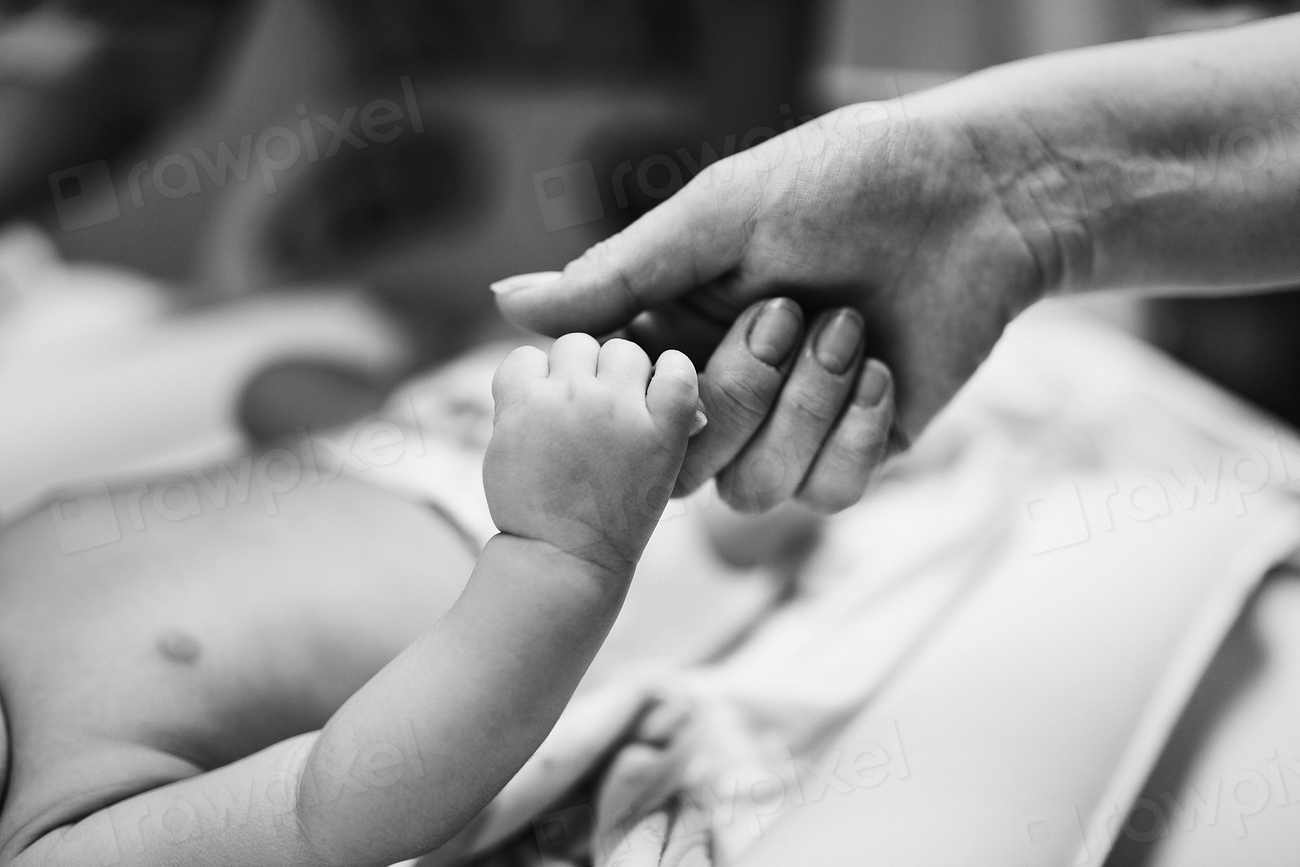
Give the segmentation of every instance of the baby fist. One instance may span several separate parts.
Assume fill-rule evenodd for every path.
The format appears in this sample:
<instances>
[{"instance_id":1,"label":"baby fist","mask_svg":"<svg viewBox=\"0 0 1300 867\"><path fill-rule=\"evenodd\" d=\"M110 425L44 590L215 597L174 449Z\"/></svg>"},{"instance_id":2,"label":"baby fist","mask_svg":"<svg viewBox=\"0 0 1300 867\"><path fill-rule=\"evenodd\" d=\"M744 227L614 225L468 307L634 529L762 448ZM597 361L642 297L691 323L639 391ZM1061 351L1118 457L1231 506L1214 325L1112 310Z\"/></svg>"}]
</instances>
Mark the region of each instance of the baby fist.
<instances>
[{"instance_id":1,"label":"baby fist","mask_svg":"<svg viewBox=\"0 0 1300 867\"><path fill-rule=\"evenodd\" d=\"M666 351L653 368L642 348L619 338L602 345L587 334L568 334L555 341L549 353L530 346L518 348L500 365L493 383L495 406L494 428L484 465L484 485L494 521L502 532L542 541L604 567L630 573L666 504L683 460L699 403L695 368L683 353Z\"/></svg>"}]
</instances>

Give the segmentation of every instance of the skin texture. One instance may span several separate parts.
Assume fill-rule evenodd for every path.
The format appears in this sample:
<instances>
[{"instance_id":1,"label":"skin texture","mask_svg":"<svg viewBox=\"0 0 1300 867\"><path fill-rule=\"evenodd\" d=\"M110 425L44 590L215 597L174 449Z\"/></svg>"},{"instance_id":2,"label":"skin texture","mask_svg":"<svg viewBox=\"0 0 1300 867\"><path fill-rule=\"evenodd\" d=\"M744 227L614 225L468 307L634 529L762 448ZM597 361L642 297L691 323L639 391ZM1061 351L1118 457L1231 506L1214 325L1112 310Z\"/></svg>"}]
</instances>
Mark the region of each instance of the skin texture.
<instances>
[{"instance_id":1,"label":"skin texture","mask_svg":"<svg viewBox=\"0 0 1300 867\"><path fill-rule=\"evenodd\" d=\"M103 829L110 814L119 817L120 851L125 860L175 859L184 852L140 806L198 793L217 802L253 792L253 778L219 770L304 732L318 731L343 702L450 608L466 583L474 560L455 531L421 506L368 485L341 478L299 486L281 497L274 516L257 495L176 522L154 514L148 497L140 505L144 530L131 528L131 496L126 489L111 497L124 530L118 542L69 554L61 549L48 508L34 512L0 532L0 693L11 750L8 784L0 815L0 865L40 859L41 848L18 854L41 837L51 843L76 824ZM262 794L282 795L284 778L271 776L275 787L256 791L249 824L273 830L276 813ZM72 864L97 858L112 838L89 836L86 850L65 849Z\"/></svg>"},{"instance_id":2,"label":"skin texture","mask_svg":"<svg viewBox=\"0 0 1300 867\"><path fill-rule=\"evenodd\" d=\"M647 309L703 308L722 318L762 297L798 291L803 303L851 303L862 311L875 353L893 368L902 425L914 437L962 384L1016 313L1042 296L1107 289L1152 293L1239 293L1300 284L1300 52L1300 16L1217 32L1149 40L1042 57L985 72L898 102L850 107L701 173L682 193L548 282L534 280L500 296L498 305L515 321L545 330L616 327ZM877 842L852 833L854 806L829 799L800 806L795 828L765 836L742 858L742 867L812 863L866 863L878 852ZM995 863L963 839L930 854L939 862ZM675 324L676 339L687 342L694 333ZM660 346L674 343L666 328L656 335Z\"/></svg>"},{"instance_id":3,"label":"skin texture","mask_svg":"<svg viewBox=\"0 0 1300 867\"><path fill-rule=\"evenodd\" d=\"M503 533L544 542L618 572L631 571L667 501L684 455L698 397L695 369L679 351L664 354L653 371L647 353L629 341L616 339L601 345L587 334L569 334L558 339L547 353L529 345L514 350L500 366L493 387L496 410L493 438L485 461L484 482L496 525ZM632 441L622 452L616 448L624 439Z\"/></svg>"},{"instance_id":4,"label":"skin texture","mask_svg":"<svg viewBox=\"0 0 1300 867\"><path fill-rule=\"evenodd\" d=\"M1283 155L1298 153L1293 122L1299 18L1224 33L1105 48L1031 61L1014 70L995 70L906 101L848 108L707 170L679 195L545 285L517 283L500 304L514 319L554 333L580 326L601 333L623 325L640 341L677 342L705 357L759 299L791 295L809 312L849 305L861 314L865 333L860 359L880 357L894 369L903 426L913 436L976 368L1014 312L1046 293L1111 287L1157 289L1174 284L1216 291L1264 288L1300 278L1295 159L1256 160L1234 152L1216 162L1186 155L1248 128L1275 133ZM75 767L51 776L24 768L51 719L105 720L105 707L87 715L84 700L114 661L130 674L142 655L185 670L196 648L168 623L156 623L157 601L105 617L103 576L139 580L107 551L97 568L55 579L29 568L0 570L0 576L36 574L65 620L39 634L8 621L0 633L28 639L0 657L13 764L0 830L0 863L140 863L388 863L445 838L463 818L445 793L456 789L467 806L484 799L543 733L619 602L622 563L642 542L634 508L621 513L618 537L604 540L600 505L625 501L561 499L555 523L533 524L536 514L502 516L546 537L506 536L482 560L461 603L374 680L362 665L349 671L366 686L325 731L276 741L276 731L203 755L191 755L195 740L157 740L157 712L192 706L185 695L161 706L140 675L127 710L148 711L121 737L86 730L41 747L47 761L85 759L69 747L109 746L94 765L112 778L91 788ZM627 449L646 448L653 458L673 450L634 413L630 392L599 392L586 370L564 394L591 397L592 416L558 414L556 463L563 471L531 491L566 490L579 466L609 470L596 495L626 483ZM823 395L857 395L833 377L795 377L802 358L763 360L766 387L705 367L703 394L714 384L744 412L724 441L701 442L695 453L736 456L780 408L816 408ZM173 842L158 818L178 799L204 804L245 788L281 792L287 779L309 795L197 837ZM257 641L278 633L274 614L293 610L256 595L232 622L264 626L222 646L279 660ZM437 728L432 761L396 779L388 750L406 744L402 721L419 719ZM24 680L18 659L55 664L85 692L55 697L78 709L31 711L51 694ZM807 805L813 861L860 860L834 820L817 833L819 806ZM285 684L328 690L344 682L324 675L254 684L292 710L318 711L330 702L301 700ZM152 815L153 843L121 852L106 850L105 828L138 828ZM809 423L775 439L805 438L793 455L820 454L837 425ZM1133 186L1123 169L1148 161L1194 183ZM367 756L367 780L340 781L330 772L353 756ZM185 574L189 545L178 544L164 572ZM747 864L790 863L759 842ZM307 523L300 537L328 550L336 540ZM610 450L609 460L583 464L574 445ZM466 757L504 739L507 745L482 767ZM617 443L584 441L587 423L619 438ZM112 625L78 646L91 619ZM6 578L5 591L31 595L33 585ZM48 522L17 527L19 537L49 532ZM53 542L18 543L19 559ZM493 688L480 692L457 658ZM0 613L31 610L13 596ZM479 723L517 719L510 732ZM321 612L355 614L336 600ZM464 754L435 749L448 742L466 745ZM77 803L66 795L90 790L95 799ZM645 485L657 496L672 478ZM363 548L370 563L377 531ZM555 395L536 399L555 411ZM267 545L254 531L243 542ZM40 791L52 779L66 789Z\"/></svg>"},{"instance_id":5,"label":"skin texture","mask_svg":"<svg viewBox=\"0 0 1300 867\"><path fill-rule=\"evenodd\" d=\"M256 498L213 513L216 520L159 522L116 543L69 555L59 553L48 509L9 529L0 548L0 637L0 685L12 758L0 827L0 864L389 864L427 852L453 836L512 776L549 732L617 616L636 563L671 491L692 429L698 399L695 369L680 353L665 353L655 366L633 343L576 335L557 341L549 355L529 346L509 356L496 377L497 419L484 470L490 506L503 531L488 543L469 576L469 557L456 534L420 507L343 480L294 492L269 522ZM280 571L248 570L247 549L276 549L289 543ZM211 564L187 562L213 535L227 544ZM343 504L354 510L351 526L328 520ZM133 546L152 547L155 557L132 558ZM321 570L312 550L343 568Z\"/></svg>"},{"instance_id":6,"label":"skin texture","mask_svg":"<svg viewBox=\"0 0 1300 867\"><path fill-rule=\"evenodd\" d=\"M761 512L790 497L819 512L834 512L858 500L867 486L871 470L886 453L893 414L893 386L889 370L879 360L864 360L865 344L860 314L844 307L824 312L805 329L803 309L787 298L756 302L736 320L714 349L700 378L701 401L709 424L691 442L674 492L686 494L716 475L719 495L740 513Z\"/></svg>"},{"instance_id":7,"label":"skin texture","mask_svg":"<svg viewBox=\"0 0 1300 867\"><path fill-rule=\"evenodd\" d=\"M1047 295L1101 289L1198 292L1256 291L1300 282L1300 109L1294 95L1300 82L1300 15L1218 32L1147 40L1048 56L997 68L900 100L846 107L706 168L687 187L620 234L594 247L559 273L525 275L496 284L499 308L513 322L548 334L577 329L600 333L619 328L655 349L676 346L702 362L731 323L763 297L793 296L810 312L848 304L862 314L867 342L862 358L879 358L892 370L901 429L913 439L971 375L1016 313ZM793 376L770 397L760 373L745 373L721 386L734 396L761 395L750 408L773 419L824 398L817 385ZM708 449L739 455L755 430L737 425L726 437L693 444L685 466L714 468L695 453ZM787 453L813 453L826 442L823 426L786 429ZM750 489L740 499L764 508L791 494L788 484L763 496ZM856 498L812 496L828 511ZM715 372L706 367L700 388L709 396ZM881 453L863 451L857 458L867 465L879 460Z\"/></svg>"}]
</instances>

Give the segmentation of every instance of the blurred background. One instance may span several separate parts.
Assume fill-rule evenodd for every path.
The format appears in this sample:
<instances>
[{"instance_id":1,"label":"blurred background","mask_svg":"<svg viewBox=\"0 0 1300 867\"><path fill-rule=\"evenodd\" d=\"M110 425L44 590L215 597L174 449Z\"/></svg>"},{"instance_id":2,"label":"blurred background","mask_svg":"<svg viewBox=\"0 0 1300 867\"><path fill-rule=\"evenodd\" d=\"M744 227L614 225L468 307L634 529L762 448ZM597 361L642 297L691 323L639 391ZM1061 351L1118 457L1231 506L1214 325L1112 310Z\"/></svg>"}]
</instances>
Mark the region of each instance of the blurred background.
<instances>
[{"instance_id":1,"label":"blurred background","mask_svg":"<svg viewBox=\"0 0 1300 867\"><path fill-rule=\"evenodd\" d=\"M840 105L904 95L985 67L1043 53L1151 35L1225 26L1300 9L1298 0L578 0L0 0L0 524L35 507L56 491L184 471L353 420L381 406L399 382L509 330L496 315L488 283L521 272L556 269L675 193L703 167ZM1090 297L1085 304L1292 425L1300 425L1300 291L1241 298L1139 302ZM1224 680L1241 681L1245 666L1228 666ZM1129 846L1111 864L1138 858Z\"/></svg>"},{"instance_id":2,"label":"blurred background","mask_svg":"<svg viewBox=\"0 0 1300 867\"><path fill-rule=\"evenodd\" d=\"M262 370L243 364L232 393L241 434L257 440L354 416L374 406L397 379L501 331L486 285L509 274L557 268L681 188L701 167L838 105L907 93L983 67L1031 55L1150 34L1219 26L1290 10L1294 2L1221 3L1202 0L494 0L350 3L279 0L6 0L0 10L0 215L43 231L40 251L11 235L9 278L0 277L0 362L33 332L19 308L36 297L10 286L30 259L101 264L153 280L152 305L169 313L212 310L262 295L338 289L351 299L343 317L385 332L402 351L370 353L369 360L297 347L255 354ZM1300 295L1282 293L1250 299L1097 305L1215 379L1289 420L1300 421L1300 397L1290 385L1300 370ZM311 317L290 305L280 311L291 322Z\"/></svg>"},{"instance_id":3,"label":"blurred background","mask_svg":"<svg viewBox=\"0 0 1300 867\"><path fill-rule=\"evenodd\" d=\"M1163 32L1218 26L1289 10L1292 2L1232 3L1209 0L741 0L437 2L309 3L302 0L8 0L1 3L0 70L5 112L0 200L7 216L25 210L53 229L67 255L123 262L178 281L212 280L208 234L229 235L230 199L239 198L241 182L218 186L200 173L199 189L188 195L154 191L150 172L141 179L142 195L117 217L68 232L59 230L47 175L95 159L105 159L124 200L132 166L201 148L214 157L223 142L237 155L241 139L323 113L334 119L377 98L404 96L400 79L409 78L421 105L425 129L392 138L392 147L341 147L307 183L291 170L276 186L292 193L270 208L281 216L257 265L284 270L263 279L354 270L409 232L421 233L427 263L454 274L424 274L425 284L454 283L478 256L444 239L482 238L508 218L501 211L530 204L517 229L539 222L529 175L569 156L591 160L602 182L620 163L662 153L680 166L651 165L647 183L626 182L626 205L601 183L605 217L579 231L550 233L542 244L525 231L511 235L516 249L496 243L481 272L497 276L524 264L559 265L588 239L619 228L688 179L694 166L674 153L684 147L697 158L707 142L716 152L755 129L781 130L800 117L853 101L893 96L984 67L1040 53ZM180 163L163 183L174 191L184 185ZM511 199L515 185L530 193L526 202ZM381 268L377 283L396 278Z\"/></svg>"}]
</instances>

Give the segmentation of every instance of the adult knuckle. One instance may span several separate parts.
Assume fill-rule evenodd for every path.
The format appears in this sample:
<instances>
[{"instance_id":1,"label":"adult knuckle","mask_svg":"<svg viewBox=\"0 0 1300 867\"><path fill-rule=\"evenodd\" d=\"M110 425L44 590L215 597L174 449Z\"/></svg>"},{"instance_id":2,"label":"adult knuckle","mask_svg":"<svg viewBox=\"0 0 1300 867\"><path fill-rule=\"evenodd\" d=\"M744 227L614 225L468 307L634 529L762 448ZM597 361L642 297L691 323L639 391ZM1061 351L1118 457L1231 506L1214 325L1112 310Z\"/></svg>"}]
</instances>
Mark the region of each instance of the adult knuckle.
<instances>
[{"instance_id":1,"label":"adult knuckle","mask_svg":"<svg viewBox=\"0 0 1300 867\"><path fill-rule=\"evenodd\" d=\"M786 406L792 415L806 428L825 428L834 422L840 414L842 400L837 400L835 396L816 389L809 391L795 389L785 400Z\"/></svg>"},{"instance_id":2,"label":"adult knuckle","mask_svg":"<svg viewBox=\"0 0 1300 867\"><path fill-rule=\"evenodd\" d=\"M739 374L729 372L716 381L716 397L721 398L721 408L732 415L737 420L749 420L766 415L771 409L776 393L775 385L764 382L759 382Z\"/></svg>"}]
</instances>

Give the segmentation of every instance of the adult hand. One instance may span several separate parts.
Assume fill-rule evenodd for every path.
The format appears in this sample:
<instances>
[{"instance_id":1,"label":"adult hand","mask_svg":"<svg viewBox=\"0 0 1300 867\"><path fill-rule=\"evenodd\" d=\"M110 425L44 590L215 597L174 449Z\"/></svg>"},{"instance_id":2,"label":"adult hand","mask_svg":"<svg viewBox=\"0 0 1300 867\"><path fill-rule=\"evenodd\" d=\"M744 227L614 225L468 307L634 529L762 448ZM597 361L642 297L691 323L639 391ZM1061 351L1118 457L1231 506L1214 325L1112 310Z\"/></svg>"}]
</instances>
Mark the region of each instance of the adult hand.
<instances>
[{"instance_id":1,"label":"adult hand","mask_svg":"<svg viewBox=\"0 0 1300 867\"><path fill-rule=\"evenodd\" d=\"M521 275L494 285L502 313L520 325L545 333L584 330L599 334L621 328L653 354L673 346L700 360L713 350L700 384L710 426L692 443L680 485L686 490L718 472L722 496L745 510L761 510L793 495L826 512L845 507L861 496L872 464L884 458L879 431L892 411L868 402L891 389L884 361L895 377L902 432L914 437L980 364L1012 316L1040 296L1052 268L1050 244L1031 244L1023 199L1008 202L1005 187L1016 179L1003 173L950 104L916 98L906 103L870 103L841 109L707 168L680 192L620 234L594 247L559 273ZM799 307L822 311L805 336ZM823 341L852 347L841 355L819 352ZM780 295L799 301L767 301Z\"/></svg>"}]
</instances>

